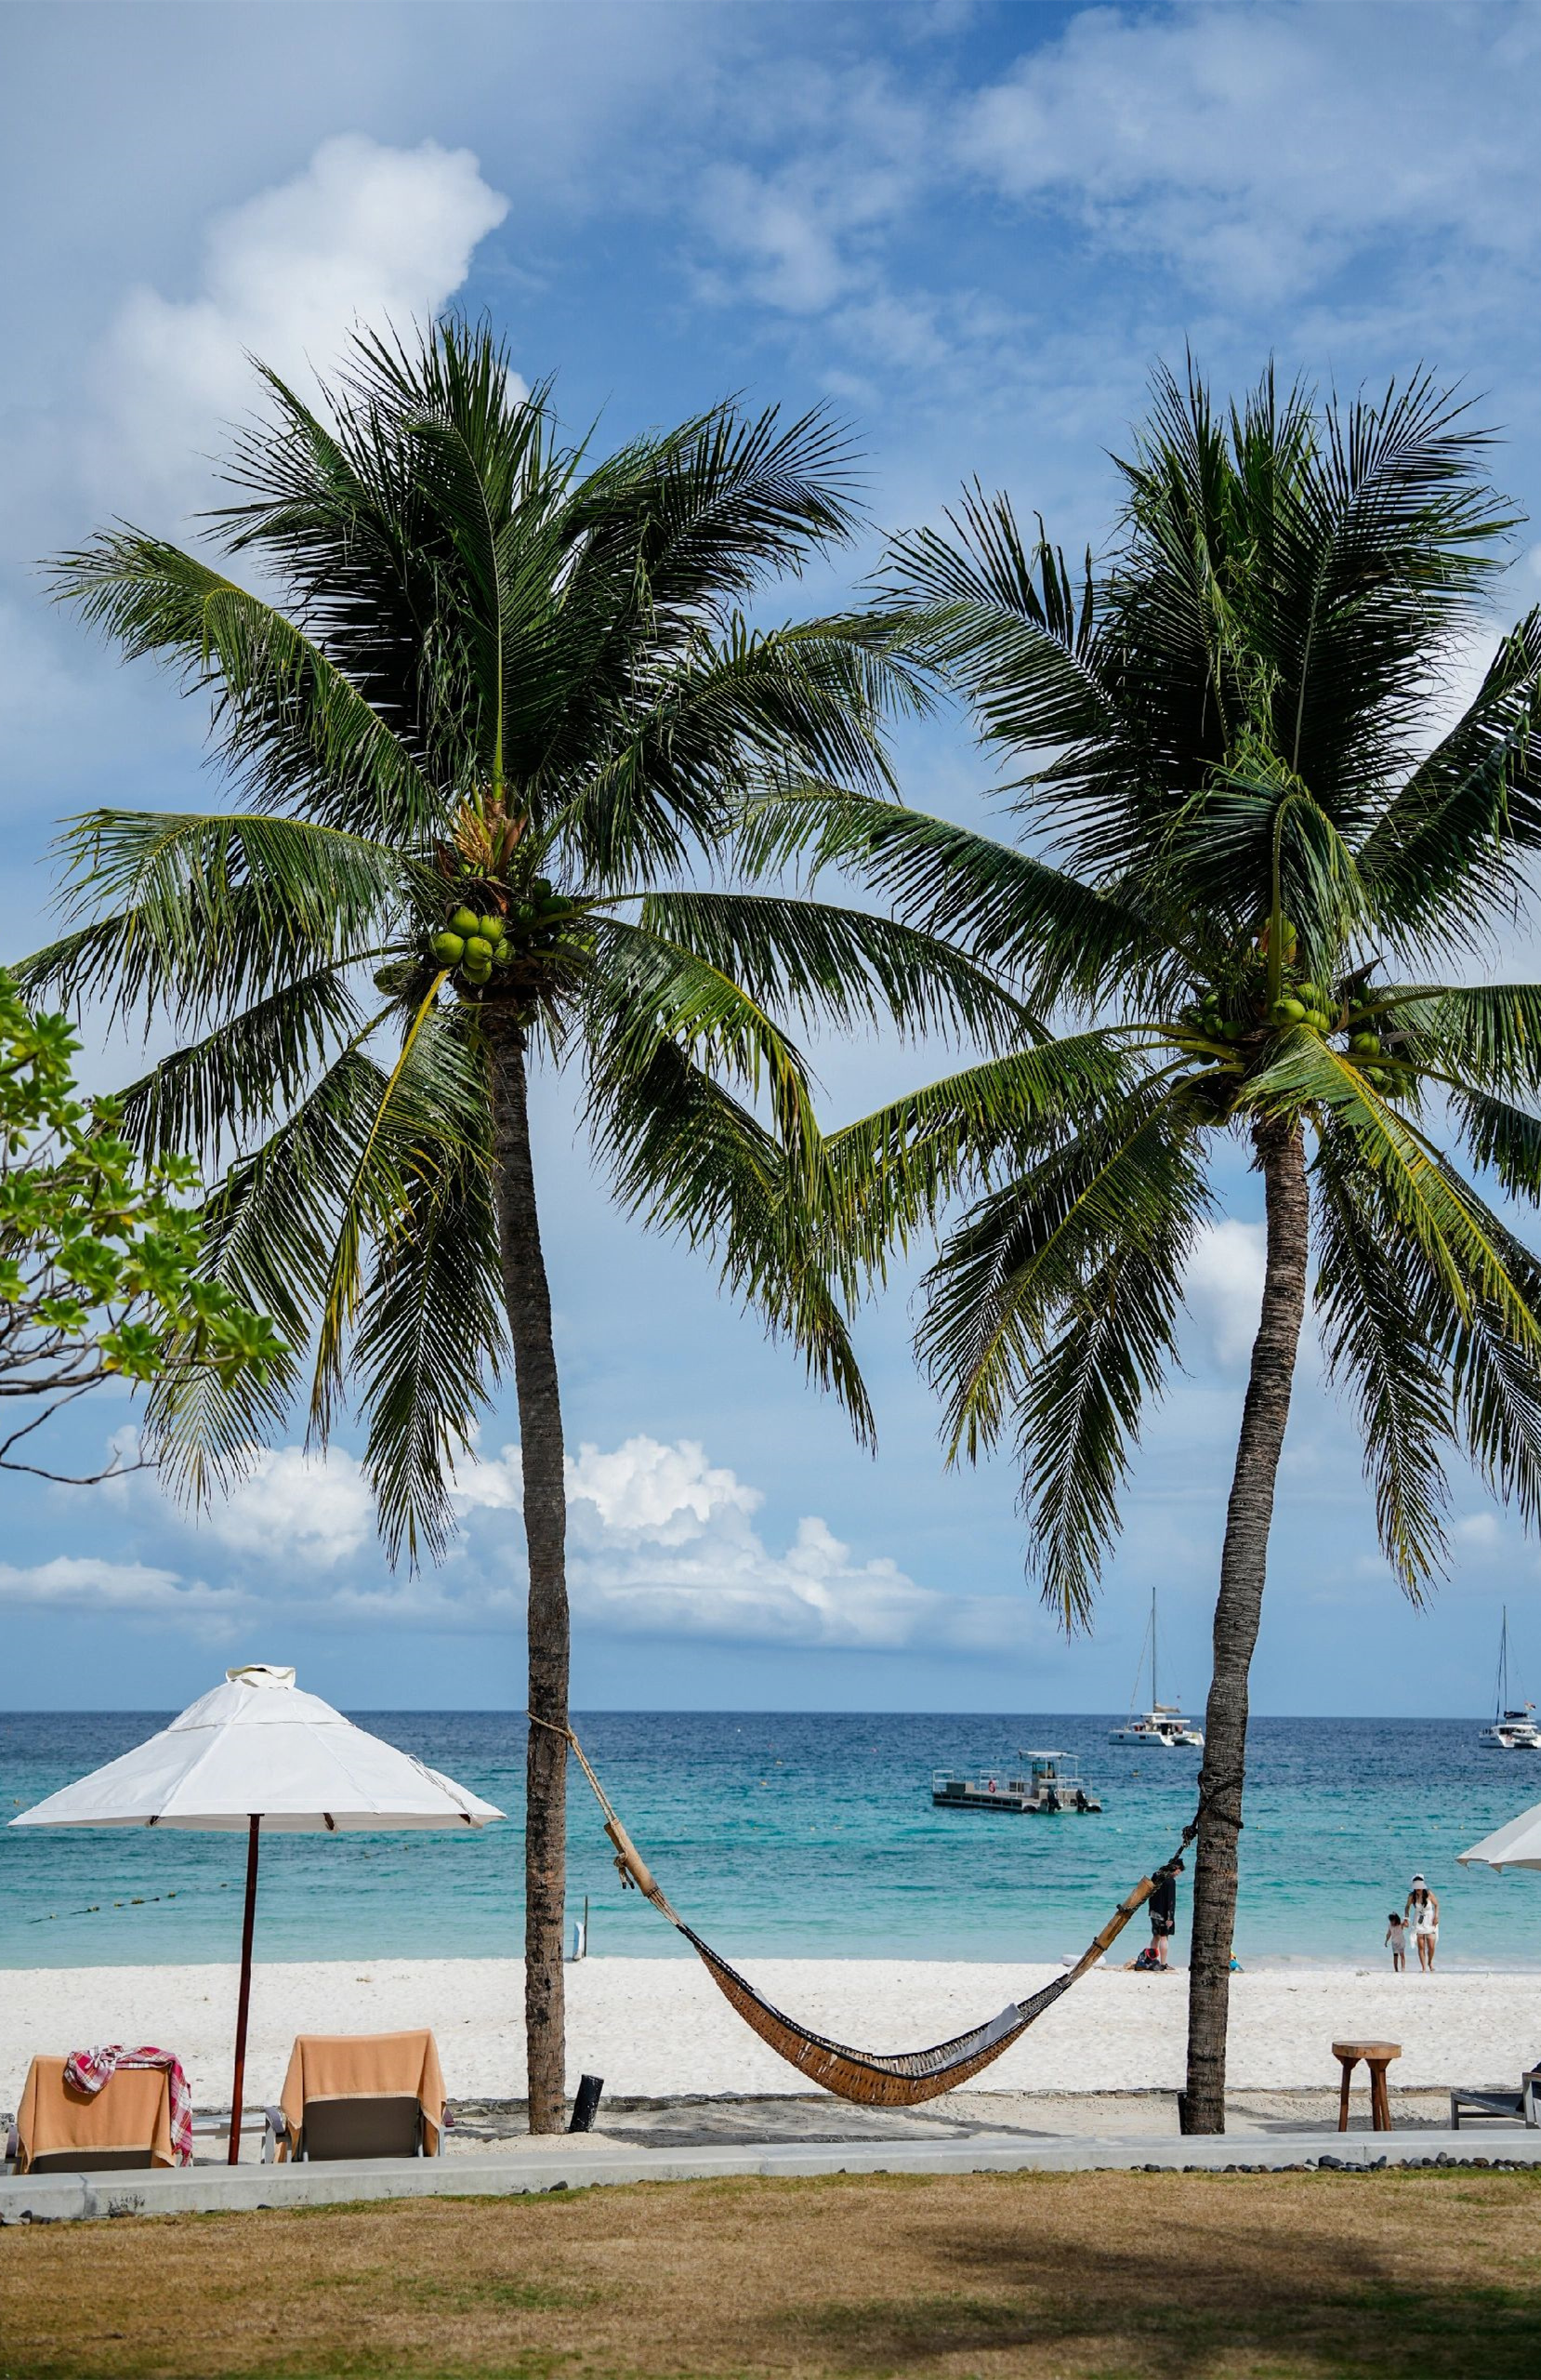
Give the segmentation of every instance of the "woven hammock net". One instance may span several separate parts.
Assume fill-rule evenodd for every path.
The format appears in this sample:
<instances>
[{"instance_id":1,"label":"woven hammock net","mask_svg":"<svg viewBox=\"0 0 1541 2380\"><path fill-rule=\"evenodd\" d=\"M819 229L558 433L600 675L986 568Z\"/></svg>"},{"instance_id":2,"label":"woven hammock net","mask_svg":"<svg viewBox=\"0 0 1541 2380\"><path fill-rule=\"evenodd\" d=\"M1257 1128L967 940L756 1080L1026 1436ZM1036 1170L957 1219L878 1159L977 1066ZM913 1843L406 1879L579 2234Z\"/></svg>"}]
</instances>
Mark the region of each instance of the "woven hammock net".
<instances>
[{"instance_id":1,"label":"woven hammock net","mask_svg":"<svg viewBox=\"0 0 1541 2380\"><path fill-rule=\"evenodd\" d=\"M890 2054L862 2051L835 2042L805 2027L777 2008L676 1913L623 1826L574 1736L567 1736L599 1803L623 1884L636 1887L685 1938L739 2016L762 2041L812 2082L843 2098L866 2105L894 2107L919 2105L964 2083L1000 2056L1100 1959L1156 1888L1153 1876L1140 1879L1075 1964L1027 1999L1008 2004L996 2016L963 2034L924 2049ZM1183 1832L1184 1846L1197 1829L1192 1826Z\"/></svg>"}]
</instances>

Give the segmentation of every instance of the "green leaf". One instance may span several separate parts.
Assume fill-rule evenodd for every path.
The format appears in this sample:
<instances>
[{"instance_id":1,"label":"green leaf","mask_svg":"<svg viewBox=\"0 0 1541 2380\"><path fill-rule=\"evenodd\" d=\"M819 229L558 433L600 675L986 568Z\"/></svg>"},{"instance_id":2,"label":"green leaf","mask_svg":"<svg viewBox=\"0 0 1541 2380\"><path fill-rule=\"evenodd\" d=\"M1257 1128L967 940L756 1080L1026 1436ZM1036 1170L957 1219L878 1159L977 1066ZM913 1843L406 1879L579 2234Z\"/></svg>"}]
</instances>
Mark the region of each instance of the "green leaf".
<instances>
[{"instance_id":1,"label":"green leaf","mask_svg":"<svg viewBox=\"0 0 1541 2380\"><path fill-rule=\"evenodd\" d=\"M1364 1448L1364 1469L1375 1493L1378 1534L1388 1561L1410 1597L1420 1601L1428 1580L1444 1569L1448 1489L1441 1455L1450 1435L1450 1403L1439 1338L1440 1306L1419 1296L1429 1277L1421 1253L1350 1135L1328 1129L1324 1134L1312 1170L1317 1246L1316 1302L1328 1373L1353 1394Z\"/></svg>"}]
</instances>

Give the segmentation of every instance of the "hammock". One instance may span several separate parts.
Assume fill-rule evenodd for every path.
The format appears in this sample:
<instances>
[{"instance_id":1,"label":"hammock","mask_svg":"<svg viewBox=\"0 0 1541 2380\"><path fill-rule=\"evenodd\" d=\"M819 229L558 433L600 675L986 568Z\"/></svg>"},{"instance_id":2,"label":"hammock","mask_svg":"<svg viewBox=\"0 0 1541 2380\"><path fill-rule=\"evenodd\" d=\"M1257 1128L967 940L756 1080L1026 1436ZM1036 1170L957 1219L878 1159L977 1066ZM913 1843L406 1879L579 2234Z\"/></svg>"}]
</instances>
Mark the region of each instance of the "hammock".
<instances>
[{"instance_id":1,"label":"hammock","mask_svg":"<svg viewBox=\"0 0 1541 2380\"><path fill-rule=\"evenodd\" d=\"M874 2106L915 2106L958 2086L994 2062L1099 1960L1154 1891L1157 1880L1168 1871L1197 1832L1197 1818L1184 1830L1179 1851L1162 1867L1135 1885L1074 1964L1024 2001L1012 2003L986 2023L929 2048L891 2055L855 2050L814 2032L783 2013L706 1943L673 1909L614 1810L573 1731L538 1719L533 1722L565 1737L599 1804L623 1885L636 1888L686 1938L723 1994L757 2036L812 2082L848 2100Z\"/></svg>"}]
</instances>

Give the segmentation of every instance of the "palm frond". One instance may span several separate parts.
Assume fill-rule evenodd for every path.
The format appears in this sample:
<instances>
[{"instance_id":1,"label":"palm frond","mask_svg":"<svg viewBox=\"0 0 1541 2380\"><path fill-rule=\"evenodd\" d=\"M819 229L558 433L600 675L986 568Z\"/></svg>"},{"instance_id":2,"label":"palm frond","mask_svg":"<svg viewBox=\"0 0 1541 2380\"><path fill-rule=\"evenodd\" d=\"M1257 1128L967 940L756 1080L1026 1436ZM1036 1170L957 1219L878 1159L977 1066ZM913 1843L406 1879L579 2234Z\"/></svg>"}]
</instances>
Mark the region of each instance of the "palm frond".
<instances>
[{"instance_id":1,"label":"palm frond","mask_svg":"<svg viewBox=\"0 0 1541 2380\"><path fill-rule=\"evenodd\" d=\"M296 977L344 968L373 950L392 931L411 873L402 861L379 844L304 821L257 813L85 813L69 822L60 841L67 870L62 899L68 915L109 909L21 963L17 972L33 992L106 1000L113 1017L166 1015L185 1025L223 1019L236 1003L267 999Z\"/></svg>"},{"instance_id":2,"label":"palm frond","mask_svg":"<svg viewBox=\"0 0 1541 2380\"><path fill-rule=\"evenodd\" d=\"M159 1383L151 1397L147 1435L168 1485L196 1503L239 1480L262 1440L285 1419L298 1382L328 1274L334 1217L352 1174L384 1082L379 1068L358 1045L373 1027L373 1019L257 1149L237 1162L206 1203L204 1221L207 1276L274 1322L286 1349L263 1389L244 1379L230 1384L211 1369L175 1375Z\"/></svg>"},{"instance_id":3,"label":"palm frond","mask_svg":"<svg viewBox=\"0 0 1541 2380\"><path fill-rule=\"evenodd\" d=\"M876 1443L876 1423L841 1302L853 1285L842 1275L839 1249L821 1227L819 1201L809 1195L808 1173L818 1166L817 1144L793 1154L677 1042L660 1037L650 1046L627 1045L636 1062L626 1064L613 1043L592 1052L589 1117L595 1143L621 1205L651 1224L716 1254L725 1288L758 1314L773 1338L790 1340L815 1384L838 1395L860 1442Z\"/></svg>"},{"instance_id":4,"label":"palm frond","mask_svg":"<svg viewBox=\"0 0 1541 2380\"><path fill-rule=\"evenodd\" d=\"M303 807L312 820L399 840L421 838L442 818L444 804L403 742L326 651L273 606L167 542L127 530L102 534L86 548L59 557L50 568L54 592L135 657L152 656L178 672L185 691L207 691L211 699L215 736L231 764L259 800L282 809Z\"/></svg>"},{"instance_id":5,"label":"palm frond","mask_svg":"<svg viewBox=\"0 0 1541 2380\"><path fill-rule=\"evenodd\" d=\"M1388 802L1360 851L1361 873L1375 904L1381 936L1390 949L1422 950L1431 942L1471 948L1484 931L1515 916L1523 893L1522 863L1541 843L1541 611L1533 609L1502 641L1468 710Z\"/></svg>"},{"instance_id":6,"label":"palm frond","mask_svg":"<svg viewBox=\"0 0 1541 2380\"><path fill-rule=\"evenodd\" d=\"M1009 1413L1027 1410L1039 1366L1054 1338L1122 1251L1167 1250L1173 1233L1193 1230L1209 1198L1194 1148L1187 1079L1145 1082L1016 1179L985 1196L944 1243L926 1280L927 1307L915 1341L926 1372L942 1398L949 1461L965 1452L972 1459L994 1443Z\"/></svg>"},{"instance_id":7,"label":"palm frond","mask_svg":"<svg viewBox=\"0 0 1541 2380\"><path fill-rule=\"evenodd\" d=\"M1433 1265L1455 1315L1466 1318L1480 1305L1492 1308L1505 1332L1541 1360L1541 1325L1515 1275L1511 1259L1517 1244L1423 1131L1368 1082L1354 1063L1311 1032L1299 1029L1282 1036L1274 1060L1245 1086L1241 1102L1255 1112L1287 1115L1310 1107L1325 1110L1337 1129L1357 1147L1360 1162L1378 1178L1393 1212Z\"/></svg>"},{"instance_id":8,"label":"palm frond","mask_svg":"<svg viewBox=\"0 0 1541 2380\"><path fill-rule=\"evenodd\" d=\"M1541 1205L1541 1117L1482 1091L1461 1090L1451 1092L1450 1104L1466 1146L1475 1163L1495 1172L1508 1196Z\"/></svg>"},{"instance_id":9,"label":"palm frond","mask_svg":"<svg viewBox=\"0 0 1541 2380\"><path fill-rule=\"evenodd\" d=\"M122 1110L119 1129L132 1145L152 1157L189 1153L204 1164L217 1163L222 1146L265 1126L275 1106L289 1109L327 1059L328 1051L356 1038L364 1021L354 995L340 972L326 967L290 981L202 1038L164 1059L119 1093Z\"/></svg>"},{"instance_id":10,"label":"palm frond","mask_svg":"<svg viewBox=\"0 0 1541 2380\"><path fill-rule=\"evenodd\" d=\"M488 1152L467 1144L425 1139L398 1159L402 1204L378 1239L359 1311L349 1374L370 1424L364 1459L389 1559L443 1559L454 1527L452 1484L456 1466L467 1458L501 1370L507 1330ZM463 1092L466 1110L475 1107L469 1082Z\"/></svg>"},{"instance_id":11,"label":"palm frond","mask_svg":"<svg viewBox=\"0 0 1541 2380\"><path fill-rule=\"evenodd\" d=\"M1119 1505L1147 1401L1161 1393L1176 1351L1185 1262L1206 1203L1195 1168L1171 1183L1166 1222L1114 1247L1083 1282L1057 1338L1045 1348L1022 1389L1017 1410L1017 1439L1022 1473L1021 1505L1029 1525L1029 1570L1067 1630L1087 1623L1106 1555L1122 1528Z\"/></svg>"},{"instance_id":12,"label":"palm frond","mask_svg":"<svg viewBox=\"0 0 1541 2380\"><path fill-rule=\"evenodd\" d=\"M1112 892L1096 890L1045 862L943 818L823 786L764 792L746 805L738 839L739 858L753 876L800 861L810 882L832 866L894 905L901 918L919 931L950 939L1023 987L1023 998L1044 1013L1064 998L1092 1007L1113 996L1137 1003L1154 986L1174 988L1189 972L1161 921Z\"/></svg>"},{"instance_id":13,"label":"palm frond","mask_svg":"<svg viewBox=\"0 0 1541 2380\"><path fill-rule=\"evenodd\" d=\"M564 733L541 754L540 774L578 785L560 813L560 831L575 851L583 874L599 887L622 886L643 872L674 869L721 837L732 813L768 779L797 769L859 787L889 786L881 722L897 705L913 705L913 681L893 664L887 637L868 622L833 620L761 632L734 616L718 642L695 637L650 684L632 676L629 700L599 716L585 710L581 756Z\"/></svg>"},{"instance_id":14,"label":"palm frond","mask_svg":"<svg viewBox=\"0 0 1541 2380\"><path fill-rule=\"evenodd\" d=\"M769 1102L777 1138L785 1152L810 1165L822 1140L810 1094L807 1063L799 1050L767 1010L725 971L684 945L612 917L596 925L598 958L585 1002L584 1023L594 1096L606 1087L618 1097L627 1082L641 1078L660 1046L671 1043L695 1064Z\"/></svg>"},{"instance_id":15,"label":"palm frond","mask_svg":"<svg viewBox=\"0 0 1541 2380\"><path fill-rule=\"evenodd\" d=\"M923 1086L825 1137L823 1163L834 1226L863 1269L880 1274L891 1250L908 1246L917 1231L935 1224L948 1200L1033 1162L1128 1099L1142 1069L1126 1037L1105 1030L1056 1038L1035 1049L1012 1051Z\"/></svg>"},{"instance_id":16,"label":"palm frond","mask_svg":"<svg viewBox=\"0 0 1541 2380\"><path fill-rule=\"evenodd\" d=\"M1409 1596L1420 1601L1428 1580L1443 1569L1448 1488L1440 1451L1449 1438L1450 1410L1444 1363L1430 1332L1430 1315L1417 1294L1429 1276L1417 1254L1410 1268L1408 1236L1392 1202L1360 1159L1354 1141L1329 1127L1322 1134L1311 1171L1315 1208L1317 1267L1315 1296L1328 1375L1353 1394L1364 1451L1364 1472L1374 1489L1378 1534L1388 1561Z\"/></svg>"},{"instance_id":17,"label":"palm frond","mask_svg":"<svg viewBox=\"0 0 1541 2380\"><path fill-rule=\"evenodd\" d=\"M966 957L949 941L870 912L770 894L685 891L649 892L639 906L641 929L689 949L734 980L761 1006L773 1002L807 1022L829 1021L847 1030L883 1024L896 1026L902 1035L961 1030L995 1048L1043 1038L1043 1027L981 967Z\"/></svg>"},{"instance_id":18,"label":"palm frond","mask_svg":"<svg viewBox=\"0 0 1541 2380\"><path fill-rule=\"evenodd\" d=\"M1411 1063L1496 1093L1541 1091L1541 985L1492 984L1467 987L1371 985L1363 1004L1392 1052Z\"/></svg>"}]
</instances>

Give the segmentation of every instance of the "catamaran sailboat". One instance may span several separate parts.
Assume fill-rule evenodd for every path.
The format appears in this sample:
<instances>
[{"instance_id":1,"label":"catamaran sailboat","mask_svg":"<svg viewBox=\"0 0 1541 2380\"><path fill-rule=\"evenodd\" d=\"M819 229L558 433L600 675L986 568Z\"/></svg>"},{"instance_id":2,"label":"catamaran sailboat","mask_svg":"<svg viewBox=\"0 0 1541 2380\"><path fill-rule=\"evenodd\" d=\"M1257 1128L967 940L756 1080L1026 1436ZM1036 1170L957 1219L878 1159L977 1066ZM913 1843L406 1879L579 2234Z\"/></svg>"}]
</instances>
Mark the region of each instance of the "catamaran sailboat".
<instances>
[{"instance_id":1,"label":"catamaran sailboat","mask_svg":"<svg viewBox=\"0 0 1541 2380\"><path fill-rule=\"evenodd\" d=\"M1510 1699L1508 1656L1507 1605L1503 1609L1495 1699L1495 1714L1493 1723L1480 1730L1479 1742L1482 1747L1508 1751L1541 1752L1541 1731L1534 1718L1534 1703L1528 1701L1516 1705Z\"/></svg>"},{"instance_id":2,"label":"catamaran sailboat","mask_svg":"<svg viewBox=\"0 0 1541 2380\"><path fill-rule=\"evenodd\" d=\"M1166 1749L1204 1749L1204 1736L1182 1713L1179 1705L1161 1705L1157 1690L1157 1624L1156 1593L1152 1587L1151 1614L1147 1631L1150 1662L1151 1703L1146 1712L1137 1714L1133 1707L1144 1668L1145 1644L1142 1647L1128 1719L1109 1733L1112 1744Z\"/></svg>"}]
</instances>

